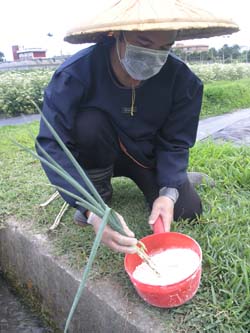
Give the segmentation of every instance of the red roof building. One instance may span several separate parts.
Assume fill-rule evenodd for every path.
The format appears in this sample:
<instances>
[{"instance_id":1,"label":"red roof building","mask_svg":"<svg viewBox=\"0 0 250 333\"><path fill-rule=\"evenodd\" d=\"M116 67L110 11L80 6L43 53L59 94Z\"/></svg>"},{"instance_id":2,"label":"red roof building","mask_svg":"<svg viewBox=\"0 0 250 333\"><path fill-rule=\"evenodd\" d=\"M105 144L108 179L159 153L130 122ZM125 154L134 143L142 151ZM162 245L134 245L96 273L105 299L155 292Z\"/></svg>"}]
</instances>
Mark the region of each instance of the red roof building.
<instances>
[{"instance_id":1,"label":"red roof building","mask_svg":"<svg viewBox=\"0 0 250 333\"><path fill-rule=\"evenodd\" d=\"M19 46L15 45L16 46L12 46L12 50L13 56L14 61L22 60L26 60L42 58L46 58L46 50L39 48L25 48L19 49Z\"/></svg>"},{"instance_id":2,"label":"red roof building","mask_svg":"<svg viewBox=\"0 0 250 333\"><path fill-rule=\"evenodd\" d=\"M200 53L201 52L207 52L209 50L209 46L207 45L201 44L191 45L187 45L180 43L178 43L174 45L173 48L181 50L187 53L191 53L196 52Z\"/></svg>"}]
</instances>

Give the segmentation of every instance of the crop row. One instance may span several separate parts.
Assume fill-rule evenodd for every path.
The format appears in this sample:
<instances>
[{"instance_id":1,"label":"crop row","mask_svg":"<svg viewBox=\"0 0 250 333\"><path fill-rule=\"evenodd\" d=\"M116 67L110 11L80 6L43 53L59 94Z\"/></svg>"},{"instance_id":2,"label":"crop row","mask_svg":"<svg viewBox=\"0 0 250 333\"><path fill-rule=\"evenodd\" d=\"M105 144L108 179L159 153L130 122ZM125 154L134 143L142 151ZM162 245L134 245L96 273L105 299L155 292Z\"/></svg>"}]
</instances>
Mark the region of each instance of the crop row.
<instances>
[{"instance_id":1,"label":"crop row","mask_svg":"<svg viewBox=\"0 0 250 333\"><path fill-rule=\"evenodd\" d=\"M222 106L224 104L222 113L230 111L236 108L245 107L249 107L248 102L248 92L249 80L241 80L244 79L250 79L250 64L212 64L210 65L192 65L191 69L202 79L205 84L204 100L203 107L203 116L213 114L213 108L217 109L215 114L221 113L218 109L218 100ZM43 98L44 90L53 74L53 70L34 70L32 71L18 71L0 72L0 115L11 116L22 114L30 114L34 113L34 106L31 101L35 101L39 107L41 107ZM227 81L218 85L218 81ZM228 108L225 112L225 105L228 105ZM234 92L232 95L230 99L230 92ZM206 109L209 104L209 110ZM242 82L239 87L240 80ZM233 87L235 83L236 88Z\"/></svg>"}]
</instances>

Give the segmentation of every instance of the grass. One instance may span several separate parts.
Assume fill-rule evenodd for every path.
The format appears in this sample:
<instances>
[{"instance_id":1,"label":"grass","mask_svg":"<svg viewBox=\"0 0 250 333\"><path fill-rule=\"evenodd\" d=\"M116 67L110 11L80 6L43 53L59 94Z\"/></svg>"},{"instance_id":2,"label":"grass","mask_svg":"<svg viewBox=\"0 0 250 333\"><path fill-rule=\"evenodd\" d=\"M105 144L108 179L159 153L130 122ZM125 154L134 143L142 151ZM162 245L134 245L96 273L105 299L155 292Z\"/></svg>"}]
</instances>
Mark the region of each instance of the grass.
<instances>
[{"instance_id":1,"label":"grass","mask_svg":"<svg viewBox=\"0 0 250 333\"><path fill-rule=\"evenodd\" d=\"M208 83L204 85L204 90L202 106L202 110L201 117L204 118L219 115L230 112L233 110L241 109L250 107L250 91L249 87L250 83L250 79L240 79L242 80L222 81Z\"/></svg>"},{"instance_id":2,"label":"grass","mask_svg":"<svg viewBox=\"0 0 250 333\"><path fill-rule=\"evenodd\" d=\"M185 221L174 223L173 230L185 233L196 239L202 247L203 253L203 267L202 282L198 292L192 301L178 308L170 310L153 308L144 303L136 294L123 269L123 255L115 253L104 247L99 249L91 278L96 279L108 276L119 283L127 296L136 303L144 304L145 314L150 313L166 324L166 330L177 333L188 332L249 332L250 320L250 249L249 236L250 232L249 213L250 181L250 148L245 147L237 148L229 144L216 145L212 142L204 142L196 145L191 151L190 170L205 172L215 179L216 187L212 189L204 185L198 189L203 201L204 213L198 224ZM53 191L49 186L38 161L34 161L30 156L11 144L9 138L15 138L21 143L30 147L34 145L27 133L27 129L31 129L35 134L38 129L37 123L15 127L6 127L0 128L0 165L1 169L0 180L0 221L4 221L10 216L14 215L18 219L25 221L32 221L32 227L45 233L64 202L60 199L56 200L45 209L38 208L38 204L46 200ZM81 270L89 255L94 235L91 227L81 229L72 223L73 209L69 209L58 229L48 236L55 245L56 253L68 258L69 264ZM114 179L114 198L111 205L125 217L127 222L139 238L150 233L147 223L147 212L145 208L143 196L132 182L124 178Z\"/></svg>"}]
</instances>

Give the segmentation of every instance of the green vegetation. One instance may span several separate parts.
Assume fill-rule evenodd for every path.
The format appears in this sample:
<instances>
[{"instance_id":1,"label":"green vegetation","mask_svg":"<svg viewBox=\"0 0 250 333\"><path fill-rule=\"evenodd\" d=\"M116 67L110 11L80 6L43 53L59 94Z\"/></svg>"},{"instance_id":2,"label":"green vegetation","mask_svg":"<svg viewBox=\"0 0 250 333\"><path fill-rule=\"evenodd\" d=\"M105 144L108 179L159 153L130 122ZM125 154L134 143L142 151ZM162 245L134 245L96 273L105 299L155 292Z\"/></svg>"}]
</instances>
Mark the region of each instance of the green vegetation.
<instances>
[{"instance_id":1,"label":"green vegetation","mask_svg":"<svg viewBox=\"0 0 250 333\"><path fill-rule=\"evenodd\" d=\"M67 147L61 139L55 130L50 124L36 105L36 107L47 127L56 140L58 144L64 152L70 162L76 169L88 188L89 192L83 187L65 170L43 149L36 139L35 142L42 154L42 156L40 156L31 149L17 142L15 143L25 151L29 153L53 170L77 190L82 196L78 196L71 192L67 191L63 188L57 187L59 191L67 194L76 200L76 204L89 210L99 216L102 220L100 226L93 243L83 275L65 326L64 332L67 332L74 313L84 288L85 288L88 276L90 272L99 247L102 239L105 227L109 224L110 227L122 235L126 235L125 231L123 230L122 225L117 215L113 209L107 206L86 174ZM141 249L141 246L135 246L136 251L139 256L144 259L150 259L147 255L145 251Z\"/></svg>"},{"instance_id":2,"label":"green vegetation","mask_svg":"<svg viewBox=\"0 0 250 333\"><path fill-rule=\"evenodd\" d=\"M241 108L246 108L250 107L250 91L249 87L250 83L250 64L238 64L230 65L215 64L211 65L193 65L189 67L201 78L205 85L205 89L202 110L202 117L216 115L232 111ZM53 70L35 70L31 71L22 71L0 72L0 116L16 116L22 114L28 114L35 113L36 110L31 102L32 99L40 108L42 104L44 90L53 74Z\"/></svg>"},{"instance_id":3,"label":"green vegetation","mask_svg":"<svg viewBox=\"0 0 250 333\"><path fill-rule=\"evenodd\" d=\"M250 64L245 64L241 63L235 64L223 64L225 65L217 63L213 64L195 65L190 65L190 67L196 75L198 75L200 78L205 84L210 83L217 81L228 81L230 82L243 79L249 79L250 77Z\"/></svg>"},{"instance_id":4,"label":"green vegetation","mask_svg":"<svg viewBox=\"0 0 250 333\"><path fill-rule=\"evenodd\" d=\"M209 83L205 85L204 90L201 117L206 117L218 115L233 111L233 110L237 109L250 108L250 79L243 79L236 81L224 81Z\"/></svg>"},{"instance_id":5,"label":"green vegetation","mask_svg":"<svg viewBox=\"0 0 250 333\"><path fill-rule=\"evenodd\" d=\"M231 46L224 44L222 48L218 49L212 48L205 50L200 48L192 47L187 47L184 45L181 47L177 45L173 47L173 52L186 62L191 63L215 63L213 62L222 63L250 63L250 51L248 47L242 47L237 44Z\"/></svg>"},{"instance_id":6,"label":"green vegetation","mask_svg":"<svg viewBox=\"0 0 250 333\"><path fill-rule=\"evenodd\" d=\"M41 107L43 98L44 89L48 83L52 75L52 70L36 70L34 71L16 71L0 72L0 115L9 116L16 116L22 114L31 114L36 113L34 106L31 102L31 100L35 101L38 106Z\"/></svg>"},{"instance_id":7,"label":"green vegetation","mask_svg":"<svg viewBox=\"0 0 250 333\"><path fill-rule=\"evenodd\" d=\"M204 213L198 223L189 223L185 221L174 223L173 230L187 234L196 239L202 247L203 253L203 268L202 281L199 291L192 301L176 309L167 310L150 307L137 296L123 268L123 255L112 252L104 247L100 248L94 265L93 280L107 275L119 283L126 296L135 302L144 304L145 310L145 316L149 312L153 313L156 318L166 323L169 332L240 332L245 333L249 332L250 320L249 308L250 304L250 254L249 235L250 231L249 216L250 174L250 148L245 147L237 148L229 144L217 145L211 142L198 143L191 151L190 170L205 172L216 181L216 188L210 188L205 185L201 186L198 190L203 200ZM15 139L22 144L29 147L33 147L33 139L29 139L28 129L36 133L38 129L38 123L15 127L8 127L0 128L0 164L1 168L0 181L0 220L3 221L13 215L18 219L25 221L34 229L38 229L42 232L46 232L57 214L63 202L60 198L45 208L39 208L39 204L47 199L53 191L41 169L39 161L35 160L10 142L10 138ZM73 224L72 217L74 210L70 209L64 217L59 227L48 235L56 248L56 254L66 256L70 264L81 270L88 257L95 236L91 227L81 228ZM112 202L112 207L124 216L131 229L135 231L137 237L141 238L151 232L147 224L147 212L145 208L143 196L132 182L124 178L114 180L114 198Z\"/></svg>"},{"instance_id":8,"label":"green vegetation","mask_svg":"<svg viewBox=\"0 0 250 333\"><path fill-rule=\"evenodd\" d=\"M5 57L3 52L0 51L0 63L4 61L4 57Z\"/></svg>"}]
</instances>

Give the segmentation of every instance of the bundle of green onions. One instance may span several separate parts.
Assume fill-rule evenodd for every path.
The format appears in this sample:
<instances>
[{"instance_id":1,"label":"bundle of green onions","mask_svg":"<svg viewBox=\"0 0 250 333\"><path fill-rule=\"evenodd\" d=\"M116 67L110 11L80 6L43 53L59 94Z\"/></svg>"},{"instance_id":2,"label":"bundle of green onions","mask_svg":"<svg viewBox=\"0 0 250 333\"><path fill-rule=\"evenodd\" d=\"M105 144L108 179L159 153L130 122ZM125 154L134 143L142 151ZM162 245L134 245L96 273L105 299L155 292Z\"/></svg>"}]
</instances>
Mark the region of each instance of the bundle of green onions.
<instances>
[{"instance_id":1,"label":"bundle of green onions","mask_svg":"<svg viewBox=\"0 0 250 333\"><path fill-rule=\"evenodd\" d=\"M82 279L77 292L66 323L64 332L67 333L69 325L80 298L83 290L86 284L86 281L101 241L102 235L105 227L108 223L112 229L123 235L126 235L121 224L119 219L114 210L107 206L89 179L84 171L50 124L42 113L37 105L33 103L40 114L44 122L53 135L55 139L81 176L89 190L89 192L85 189L66 171L44 150L36 140L36 145L40 150L44 157L40 156L32 150L16 142L15 143L24 150L28 152L63 178L77 190L82 197L74 194L60 187L55 186L58 190L70 196L76 200L76 204L83 207L92 212L103 219L95 238L87 264L83 273ZM145 261L156 274L158 274L149 256L147 255L145 245L139 241L138 242L135 249L137 254Z\"/></svg>"}]
</instances>

